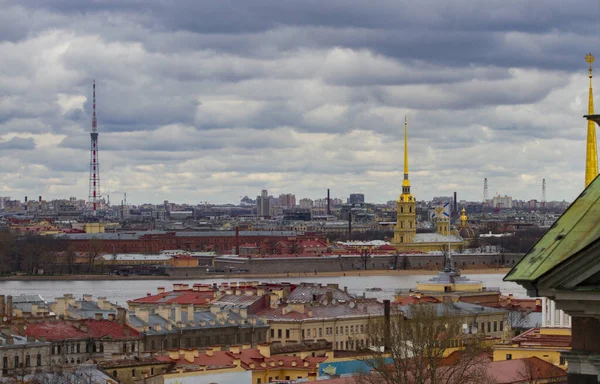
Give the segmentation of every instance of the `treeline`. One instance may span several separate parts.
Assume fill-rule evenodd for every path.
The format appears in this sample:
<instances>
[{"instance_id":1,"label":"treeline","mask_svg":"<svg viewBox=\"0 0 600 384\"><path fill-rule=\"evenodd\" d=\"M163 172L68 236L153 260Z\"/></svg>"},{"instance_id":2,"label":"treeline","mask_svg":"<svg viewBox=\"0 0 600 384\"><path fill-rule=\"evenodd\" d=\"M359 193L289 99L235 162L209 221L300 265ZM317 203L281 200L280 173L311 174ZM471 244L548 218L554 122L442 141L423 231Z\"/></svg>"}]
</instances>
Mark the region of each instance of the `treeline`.
<instances>
[{"instance_id":1,"label":"treeline","mask_svg":"<svg viewBox=\"0 0 600 384\"><path fill-rule=\"evenodd\" d=\"M69 246L68 242L62 239L58 239L51 236L43 236L35 234L18 235L7 231L0 231L0 275L8 275L17 273L31 275L42 274L46 275L67 274L74 274L93 271L93 267L90 269L87 263L82 264L77 262L77 255Z\"/></svg>"}]
</instances>

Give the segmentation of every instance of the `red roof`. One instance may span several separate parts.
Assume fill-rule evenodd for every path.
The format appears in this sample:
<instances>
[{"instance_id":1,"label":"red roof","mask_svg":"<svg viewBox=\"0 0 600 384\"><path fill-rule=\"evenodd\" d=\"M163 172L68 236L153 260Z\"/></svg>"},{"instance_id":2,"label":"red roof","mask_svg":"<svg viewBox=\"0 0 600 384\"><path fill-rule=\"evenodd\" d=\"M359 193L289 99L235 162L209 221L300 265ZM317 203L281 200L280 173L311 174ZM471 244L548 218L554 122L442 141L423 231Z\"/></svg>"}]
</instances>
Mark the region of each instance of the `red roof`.
<instances>
[{"instance_id":1,"label":"red roof","mask_svg":"<svg viewBox=\"0 0 600 384\"><path fill-rule=\"evenodd\" d=\"M40 337L44 337L49 341L64 340L71 339L80 340L89 338L88 334L76 328L73 324L62 321L47 321L45 322L28 324L24 332L26 336L32 336L39 340Z\"/></svg>"},{"instance_id":2,"label":"red roof","mask_svg":"<svg viewBox=\"0 0 600 384\"><path fill-rule=\"evenodd\" d=\"M192 289L188 289L189 290L171 291L127 301L130 303L147 304L154 304L158 305L163 304L200 305L208 305L215 297L215 291L195 291Z\"/></svg>"},{"instance_id":3,"label":"red roof","mask_svg":"<svg viewBox=\"0 0 600 384\"><path fill-rule=\"evenodd\" d=\"M566 380L567 374L564 370L550 363L536 357L492 362L487 367L487 374L498 384L506 384L527 383L540 380L557 379L562 378Z\"/></svg>"},{"instance_id":4,"label":"red roof","mask_svg":"<svg viewBox=\"0 0 600 384\"><path fill-rule=\"evenodd\" d=\"M135 338L140 336L140 332L135 329L116 321L88 319L82 321L82 324L87 325L87 334L94 338L98 338L109 337L113 339L126 339Z\"/></svg>"},{"instance_id":5,"label":"red roof","mask_svg":"<svg viewBox=\"0 0 600 384\"><path fill-rule=\"evenodd\" d=\"M384 251L382 250L389 251L393 251L397 250L391 245L389 244L385 244L377 248L379 250Z\"/></svg>"},{"instance_id":6,"label":"red roof","mask_svg":"<svg viewBox=\"0 0 600 384\"><path fill-rule=\"evenodd\" d=\"M512 339L512 344L517 344L522 347L571 347L572 339L571 335L550 334L546 333L542 334L539 328L532 328Z\"/></svg>"},{"instance_id":7,"label":"red roof","mask_svg":"<svg viewBox=\"0 0 600 384\"><path fill-rule=\"evenodd\" d=\"M410 296L401 298L394 300L393 304L401 305L401 306L413 304L436 303L437 303L441 302L437 299L433 297L429 296L422 296L418 297L413 295L414 296Z\"/></svg>"},{"instance_id":8,"label":"red roof","mask_svg":"<svg viewBox=\"0 0 600 384\"><path fill-rule=\"evenodd\" d=\"M262 356L258 348L241 349L239 353L234 353L230 351L213 351L212 356L208 356L206 352L200 351L198 356L191 361L185 359L185 355L180 355L179 359L172 359L168 356L161 356L157 357L158 360L166 362L173 362L177 365L184 366L206 366L215 369L235 366L234 360L239 359L241 367L247 370L253 370L258 371L267 369L282 368L308 369L312 370L316 369L319 363L325 361L327 357L308 357L304 359L296 356L276 356L268 357ZM250 367L250 363L254 363L254 368ZM261 367L261 363L266 363L265 367ZM306 367L304 363L308 363Z\"/></svg>"}]
</instances>

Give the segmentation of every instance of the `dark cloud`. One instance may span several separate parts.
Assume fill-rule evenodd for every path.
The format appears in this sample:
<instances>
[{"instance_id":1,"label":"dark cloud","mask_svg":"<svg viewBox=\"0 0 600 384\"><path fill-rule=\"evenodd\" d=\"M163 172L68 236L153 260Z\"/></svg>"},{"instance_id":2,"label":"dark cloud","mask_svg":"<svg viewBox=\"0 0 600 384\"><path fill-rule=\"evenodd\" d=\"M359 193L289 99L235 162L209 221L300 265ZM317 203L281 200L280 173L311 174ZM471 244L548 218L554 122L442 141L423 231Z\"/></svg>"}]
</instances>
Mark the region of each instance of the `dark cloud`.
<instances>
[{"instance_id":1,"label":"dark cloud","mask_svg":"<svg viewBox=\"0 0 600 384\"><path fill-rule=\"evenodd\" d=\"M405 113L409 116L411 167L416 192L422 197L444 194L457 183L473 198L479 198L482 177L493 179L501 192L537 197L540 180L545 177L559 198L575 196L579 190L584 149L585 123L581 118L587 106L586 52L596 46L599 5L589 0L571 4L562 0L506 1L495 0L476 5L470 0L402 2L387 0L367 2L357 0L307 1L241 0L171 2L155 0L125 2L113 0L78 2L63 0L0 1L0 56L0 145L2 161L17 165L0 168L0 176L10 192L19 193L37 186L51 194L86 195L91 105L91 80L97 79L97 102L103 186L111 190L127 190L143 199L179 199L230 200L266 188L312 196L327 182L341 194L363 188L375 201L396 198L402 158L401 132Z\"/></svg>"},{"instance_id":2,"label":"dark cloud","mask_svg":"<svg viewBox=\"0 0 600 384\"><path fill-rule=\"evenodd\" d=\"M32 150L36 148L35 143L33 138L24 138L14 137L9 140L4 142L0 142L0 150Z\"/></svg>"}]
</instances>

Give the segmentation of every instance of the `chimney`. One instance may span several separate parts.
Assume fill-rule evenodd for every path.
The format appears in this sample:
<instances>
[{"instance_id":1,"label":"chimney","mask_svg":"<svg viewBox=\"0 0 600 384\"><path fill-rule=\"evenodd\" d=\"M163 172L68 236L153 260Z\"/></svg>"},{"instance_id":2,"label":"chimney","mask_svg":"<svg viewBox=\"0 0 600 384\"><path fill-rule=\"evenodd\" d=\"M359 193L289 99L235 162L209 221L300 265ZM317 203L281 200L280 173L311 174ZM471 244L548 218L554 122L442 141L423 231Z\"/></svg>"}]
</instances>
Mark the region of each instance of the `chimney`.
<instances>
[{"instance_id":1,"label":"chimney","mask_svg":"<svg viewBox=\"0 0 600 384\"><path fill-rule=\"evenodd\" d=\"M542 304L541 305L541 300L540 298L536 298L535 303L536 307L540 307Z\"/></svg>"},{"instance_id":2,"label":"chimney","mask_svg":"<svg viewBox=\"0 0 600 384\"><path fill-rule=\"evenodd\" d=\"M194 321L194 306L190 304L190 305L187 306L187 321L190 322Z\"/></svg>"},{"instance_id":3,"label":"chimney","mask_svg":"<svg viewBox=\"0 0 600 384\"><path fill-rule=\"evenodd\" d=\"M10 318L13 316L13 299L12 295L8 295L6 301L6 315L9 319Z\"/></svg>"},{"instance_id":4,"label":"chimney","mask_svg":"<svg viewBox=\"0 0 600 384\"><path fill-rule=\"evenodd\" d=\"M391 314L390 299L385 299L387 300L383 300L384 308L384 351L387 352L389 351L390 334L391 320Z\"/></svg>"},{"instance_id":5,"label":"chimney","mask_svg":"<svg viewBox=\"0 0 600 384\"><path fill-rule=\"evenodd\" d=\"M161 294L165 292L165 287L158 287L157 292L159 294Z\"/></svg>"},{"instance_id":6,"label":"chimney","mask_svg":"<svg viewBox=\"0 0 600 384\"><path fill-rule=\"evenodd\" d=\"M330 190L328 187L327 192L327 215L331 215L330 200Z\"/></svg>"},{"instance_id":7,"label":"chimney","mask_svg":"<svg viewBox=\"0 0 600 384\"><path fill-rule=\"evenodd\" d=\"M115 314L111 313L108 316L108 320L113 321L115 321Z\"/></svg>"},{"instance_id":8,"label":"chimney","mask_svg":"<svg viewBox=\"0 0 600 384\"><path fill-rule=\"evenodd\" d=\"M230 345L229 351L234 354L239 354L240 352L240 346L238 345L232 345L231 347Z\"/></svg>"},{"instance_id":9,"label":"chimney","mask_svg":"<svg viewBox=\"0 0 600 384\"><path fill-rule=\"evenodd\" d=\"M106 300L106 297L98 297L97 300L97 304L99 308L104 309L111 309Z\"/></svg>"},{"instance_id":10,"label":"chimney","mask_svg":"<svg viewBox=\"0 0 600 384\"><path fill-rule=\"evenodd\" d=\"M257 349L259 350L260 355L261 355L266 358L270 358L271 357L271 353L270 346L268 343L262 343L257 345Z\"/></svg>"},{"instance_id":11,"label":"chimney","mask_svg":"<svg viewBox=\"0 0 600 384\"><path fill-rule=\"evenodd\" d=\"M83 297L83 301L89 302L92 301L92 295L90 294L84 294Z\"/></svg>"},{"instance_id":12,"label":"chimney","mask_svg":"<svg viewBox=\"0 0 600 384\"><path fill-rule=\"evenodd\" d=\"M24 199L25 203L29 202L28 201L28 196L25 196Z\"/></svg>"},{"instance_id":13,"label":"chimney","mask_svg":"<svg viewBox=\"0 0 600 384\"><path fill-rule=\"evenodd\" d=\"M173 284L173 291L180 291L181 289L181 284L177 283L175 284Z\"/></svg>"},{"instance_id":14,"label":"chimney","mask_svg":"<svg viewBox=\"0 0 600 384\"><path fill-rule=\"evenodd\" d=\"M127 313L125 308L119 307L118 309L117 307L117 312L116 317L117 321L123 324L126 324L127 318Z\"/></svg>"},{"instance_id":15,"label":"chimney","mask_svg":"<svg viewBox=\"0 0 600 384\"><path fill-rule=\"evenodd\" d=\"M95 320L102 320L103 318L103 314L101 313L95 313Z\"/></svg>"}]
</instances>

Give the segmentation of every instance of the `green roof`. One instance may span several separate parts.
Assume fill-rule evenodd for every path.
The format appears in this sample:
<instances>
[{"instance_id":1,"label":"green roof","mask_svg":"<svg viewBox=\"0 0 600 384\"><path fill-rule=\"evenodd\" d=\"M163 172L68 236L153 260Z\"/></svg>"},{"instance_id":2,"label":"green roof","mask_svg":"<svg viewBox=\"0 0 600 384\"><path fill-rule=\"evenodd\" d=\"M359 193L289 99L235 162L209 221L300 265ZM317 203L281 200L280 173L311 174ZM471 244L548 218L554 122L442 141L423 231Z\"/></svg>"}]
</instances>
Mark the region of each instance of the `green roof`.
<instances>
[{"instance_id":1,"label":"green roof","mask_svg":"<svg viewBox=\"0 0 600 384\"><path fill-rule=\"evenodd\" d=\"M596 177L563 214L550 228L537 243L504 278L505 281L524 282L534 282L551 270L580 251L587 246L600 238L600 177Z\"/></svg>"}]
</instances>

